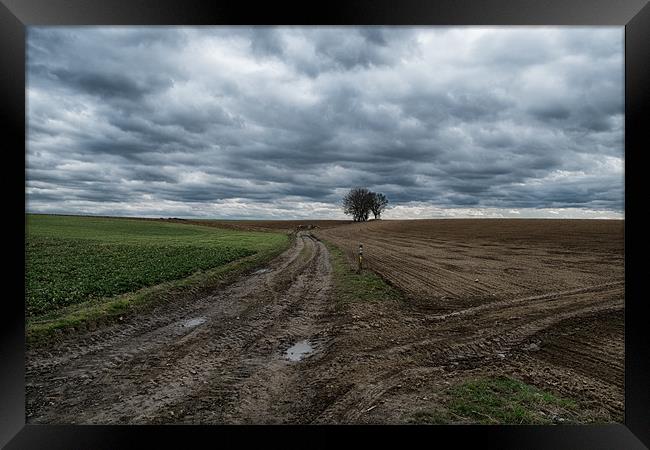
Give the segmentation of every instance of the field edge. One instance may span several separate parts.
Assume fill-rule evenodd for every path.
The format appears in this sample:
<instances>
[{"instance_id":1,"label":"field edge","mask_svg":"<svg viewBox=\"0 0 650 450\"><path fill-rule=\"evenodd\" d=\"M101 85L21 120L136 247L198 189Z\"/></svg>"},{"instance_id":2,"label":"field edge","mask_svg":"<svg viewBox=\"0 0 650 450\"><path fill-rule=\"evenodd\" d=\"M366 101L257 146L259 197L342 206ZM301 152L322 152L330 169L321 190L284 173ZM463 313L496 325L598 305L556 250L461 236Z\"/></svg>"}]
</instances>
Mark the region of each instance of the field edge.
<instances>
[{"instance_id":1,"label":"field edge","mask_svg":"<svg viewBox=\"0 0 650 450\"><path fill-rule=\"evenodd\" d=\"M95 329L99 326L115 323L131 315L144 312L162 303L169 301L188 301L198 296L206 295L209 291L223 287L266 264L291 247L295 239L295 234L287 233L288 238L283 244L271 249L257 253L205 271L200 270L187 277L165 282L127 293L77 304L43 315L26 319L25 330L26 343L33 347L47 344L64 333Z\"/></svg>"},{"instance_id":2,"label":"field edge","mask_svg":"<svg viewBox=\"0 0 650 450\"><path fill-rule=\"evenodd\" d=\"M373 270L366 268L359 273L353 268L345 254L344 250L328 240L318 237L320 241L324 244L330 253L333 272L336 308L340 312L348 305L359 302L402 301L406 300L406 295Z\"/></svg>"}]
</instances>

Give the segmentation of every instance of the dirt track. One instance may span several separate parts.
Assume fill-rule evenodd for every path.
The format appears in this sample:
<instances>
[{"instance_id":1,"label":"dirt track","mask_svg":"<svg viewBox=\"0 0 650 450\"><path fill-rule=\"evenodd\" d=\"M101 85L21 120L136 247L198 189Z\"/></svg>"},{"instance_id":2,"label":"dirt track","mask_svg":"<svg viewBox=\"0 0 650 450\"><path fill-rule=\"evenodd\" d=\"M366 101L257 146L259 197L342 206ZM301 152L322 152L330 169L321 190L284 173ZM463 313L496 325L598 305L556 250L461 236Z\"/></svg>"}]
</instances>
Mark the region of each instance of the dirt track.
<instances>
[{"instance_id":1,"label":"dirt track","mask_svg":"<svg viewBox=\"0 0 650 450\"><path fill-rule=\"evenodd\" d=\"M323 244L303 234L294 246L269 266L270 271L252 275L214 295L170 309L166 308L105 330L71 338L52 349L29 352L27 356L27 415L30 423L140 423L163 422L278 422L299 420L299 403L310 403L303 390L291 386L299 383L300 365L283 359L283 353L293 342L308 338L318 347L327 345L330 330L328 293L331 267ZM285 408L282 400L291 400L292 408Z\"/></svg>"},{"instance_id":2,"label":"dirt track","mask_svg":"<svg viewBox=\"0 0 650 450\"><path fill-rule=\"evenodd\" d=\"M332 270L326 247L315 238L301 233L293 247L268 266L271 271L251 275L209 297L181 304L165 304L149 315L81 336L70 336L54 348L29 351L27 355L27 422L37 423L404 423L419 409L436 406L448 387L470 377L507 373L551 392L578 399L587 419L596 417L601 421L623 421L623 284L620 280L525 295L512 295L449 311L425 301L353 303L338 313L333 308ZM283 354L293 343L308 338L316 351L297 363L286 359Z\"/></svg>"}]
</instances>

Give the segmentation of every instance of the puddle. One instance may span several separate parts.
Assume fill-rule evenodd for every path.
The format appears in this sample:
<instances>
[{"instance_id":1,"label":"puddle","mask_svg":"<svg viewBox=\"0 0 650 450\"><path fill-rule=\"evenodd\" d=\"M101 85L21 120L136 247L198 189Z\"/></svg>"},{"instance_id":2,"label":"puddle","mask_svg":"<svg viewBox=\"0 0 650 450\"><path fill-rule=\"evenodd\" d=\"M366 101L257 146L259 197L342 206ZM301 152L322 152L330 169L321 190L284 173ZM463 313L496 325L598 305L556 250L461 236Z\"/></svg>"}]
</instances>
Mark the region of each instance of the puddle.
<instances>
[{"instance_id":1,"label":"puddle","mask_svg":"<svg viewBox=\"0 0 650 450\"><path fill-rule=\"evenodd\" d=\"M199 318L195 318L187 320L181 325L184 327L194 327L206 322L207 319L204 317L197 317Z\"/></svg>"},{"instance_id":2,"label":"puddle","mask_svg":"<svg viewBox=\"0 0 650 450\"><path fill-rule=\"evenodd\" d=\"M285 355L286 358L292 361L298 361L302 359L313 352L313 348L308 340L304 340L296 343L288 349L286 350Z\"/></svg>"},{"instance_id":3,"label":"puddle","mask_svg":"<svg viewBox=\"0 0 650 450\"><path fill-rule=\"evenodd\" d=\"M255 274L260 274L267 273L271 271L271 269L266 268L260 269L252 273Z\"/></svg>"}]
</instances>

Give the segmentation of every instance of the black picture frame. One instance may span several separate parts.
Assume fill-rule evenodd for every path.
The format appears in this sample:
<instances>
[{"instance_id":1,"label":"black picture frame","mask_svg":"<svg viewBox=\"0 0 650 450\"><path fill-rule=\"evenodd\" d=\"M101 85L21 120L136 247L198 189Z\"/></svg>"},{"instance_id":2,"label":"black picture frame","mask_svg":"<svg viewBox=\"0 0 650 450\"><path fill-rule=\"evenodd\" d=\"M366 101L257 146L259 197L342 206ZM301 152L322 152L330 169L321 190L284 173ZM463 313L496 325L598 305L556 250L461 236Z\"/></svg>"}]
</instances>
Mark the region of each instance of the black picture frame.
<instances>
[{"instance_id":1,"label":"black picture frame","mask_svg":"<svg viewBox=\"0 0 650 450\"><path fill-rule=\"evenodd\" d=\"M297 445L322 444L354 434L362 436L365 444L396 443L405 438L419 439L426 445L438 445L445 441L455 447L469 445L495 448L614 449L647 448L650 444L649 335L645 302L643 256L647 247L643 229L642 157L650 146L648 129L650 82L650 7L647 0L482 0L419 1L415 0L341 0L313 3L292 1L251 3L231 0L200 1L196 0L0 0L0 93L5 155L12 159L4 168L12 183L4 191L5 223L14 226L5 236L4 244L14 243L5 253L6 281L13 288L3 296L0 353L0 444L9 449L38 448L88 449L174 446L187 447L203 440L210 446L242 445L253 437ZM25 125L25 29L31 25L148 25L271 25L609 25L625 27L625 417L624 424L563 426L345 426L287 427L229 426L66 426L25 424L24 309L24 246L25 206L25 174L24 169Z\"/></svg>"}]
</instances>

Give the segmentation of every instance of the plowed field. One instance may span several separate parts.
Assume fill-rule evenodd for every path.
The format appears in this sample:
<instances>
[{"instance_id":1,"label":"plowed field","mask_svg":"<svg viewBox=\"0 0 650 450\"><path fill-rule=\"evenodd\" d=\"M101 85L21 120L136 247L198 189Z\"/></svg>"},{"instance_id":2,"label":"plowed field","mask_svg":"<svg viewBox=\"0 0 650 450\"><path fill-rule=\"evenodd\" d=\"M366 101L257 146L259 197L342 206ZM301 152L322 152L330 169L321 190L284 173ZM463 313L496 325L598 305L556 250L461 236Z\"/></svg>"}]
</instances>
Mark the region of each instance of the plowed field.
<instances>
[{"instance_id":1,"label":"plowed field","mask_svg":"<svg viewBox=\"0 0 650 450\"><path fill-rule=\"evenodd\" d=\"M408 413L400 408L387 413L385 404L399 405L408 404L411 411L419 403L423 409L444 399L445 385L493 374L507 374L578 401L588 417L586 421L622 421L624 388L624 221L587 220L454 220L383 221L355 224L317 231L318 236L335 244L344 250L351 268L355 268L359 242L363 244L364 265L407 294L408 300L400 304L364 305L353 308L355 317L370 320L376 327L359 339L371 353L382 356L375 369L377 374L382 366L396 378L390 383L380 376L382 405L359 417L372 423L373 414L395 416ZM428 395L422 396L422 386L427 386Z\"/></svg>"},{"instance_id":2,"label":"plowed field","mask_svg":"<svg viewBox=\"0 0 650 450\"><path fill-rule=\"evenodd\" d=\"M623 221L571 220L452 220L374 221L362 224L353 224L317 231L319 235L344 249L352 264L355 260L359 243L363 244L364 264L415 299L427 300L430 306L452 310L495 301L540 295L551 296L557 293L608 286L620 286L624 280Z\"/></svg>"}]
</instances>

